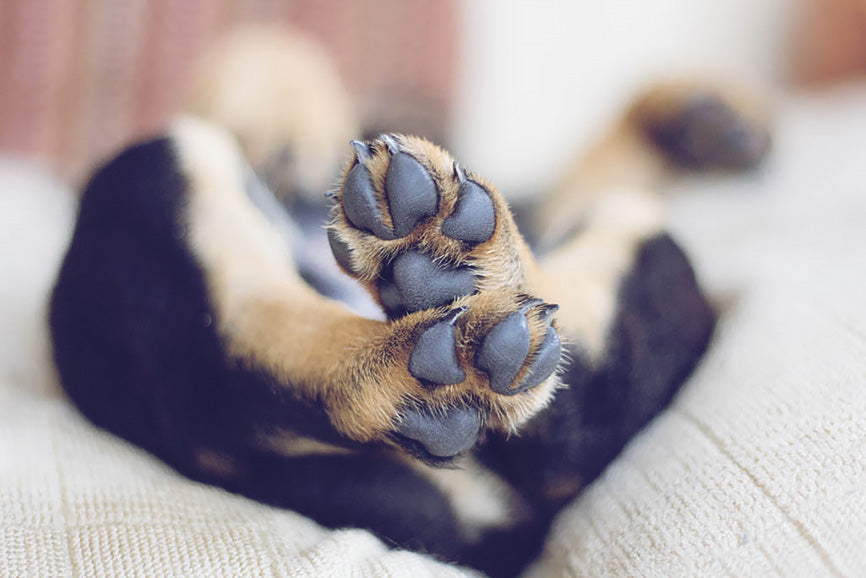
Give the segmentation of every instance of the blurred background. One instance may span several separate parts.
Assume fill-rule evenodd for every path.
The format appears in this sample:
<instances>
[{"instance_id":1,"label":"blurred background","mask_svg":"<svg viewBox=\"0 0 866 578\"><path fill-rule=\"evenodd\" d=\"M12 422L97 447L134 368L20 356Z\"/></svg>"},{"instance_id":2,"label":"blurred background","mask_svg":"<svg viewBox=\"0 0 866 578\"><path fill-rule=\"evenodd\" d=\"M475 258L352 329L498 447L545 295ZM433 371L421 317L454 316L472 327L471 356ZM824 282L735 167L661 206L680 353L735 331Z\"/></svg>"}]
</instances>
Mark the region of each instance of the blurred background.
<instances>
[{"instance_id":1,"label":"blurred background","mask_svg":"<svg viewBox=\"0 0 866 578\"><path fill-rule=\"evenodd\" d=\"M159 129L184 103L192 72L201 58L224 34L245 24L265 22L298 29L322 44L331 55L365 125L417 132L447 144L473 168L511 191L530 191L548 185L567 157L585 148L636 91L658 77L687 74L734 78L772 93L843 82L866 73L866 0L722 0L564 1L542 0L415 0L0 0L0 152L38 160L64 179L76 182L100 159L132 139Z\"/></svg>"}]
</instances>

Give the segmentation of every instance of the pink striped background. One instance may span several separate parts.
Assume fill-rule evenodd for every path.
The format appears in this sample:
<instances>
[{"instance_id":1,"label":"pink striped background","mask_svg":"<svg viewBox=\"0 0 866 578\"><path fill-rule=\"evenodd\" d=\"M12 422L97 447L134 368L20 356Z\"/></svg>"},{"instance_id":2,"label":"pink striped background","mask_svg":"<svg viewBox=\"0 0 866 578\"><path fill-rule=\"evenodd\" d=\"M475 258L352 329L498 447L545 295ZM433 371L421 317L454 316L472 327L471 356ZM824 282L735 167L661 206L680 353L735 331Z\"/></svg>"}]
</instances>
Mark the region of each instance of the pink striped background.
<instances>
[{"instance_id":1,"label":"pink striped background","mask_svg":"<svg viewBox=\"0 0 866 578\"><path fill-rule=\"evenodd\" d=\"M391 91L419 98L444 118L449 109L456 56L456 0L0 0L0 153L22 154L46 162L66 177L77 178L98 159L130 139L154 131L178 107L194 60L218 37L232 27L251 22L285 23L309 33L332 51L349 89L360 100L374 99Z\"/></svg>"}]
</instances>

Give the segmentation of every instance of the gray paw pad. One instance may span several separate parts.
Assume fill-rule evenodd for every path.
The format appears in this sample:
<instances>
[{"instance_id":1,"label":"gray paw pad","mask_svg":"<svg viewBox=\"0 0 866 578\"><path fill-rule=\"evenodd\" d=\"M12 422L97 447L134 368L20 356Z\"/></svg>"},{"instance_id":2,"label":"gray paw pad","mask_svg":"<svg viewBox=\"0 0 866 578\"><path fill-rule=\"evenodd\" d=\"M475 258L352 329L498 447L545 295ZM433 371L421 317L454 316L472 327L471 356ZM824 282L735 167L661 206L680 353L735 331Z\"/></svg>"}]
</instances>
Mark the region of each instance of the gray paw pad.
<instances>
[{"instance_id":1,"label":"gray paw pad","mask_svg":"<svg viewBox=\"0 0 866 578\"><path fill-rule=\"evenodd\" d=\"M418 222L424 218L436 213L438 202L438 195L432 178L424 167L416 160L407 154L403 153L398 153L392 156L386 177L385 188L395 233L398 238L406 237L414 228Z\"/></svg>"},{"instance_id":2,"label":"gray paw pad","mask_svg":"<svg viewBox=\"0 0 866 578\"><path fill-rule=\"evenodd\" d=\"M458 200L454 212L442 223L441 230L443 234L451 238L471 243L480 243L488 240L493 234L495 227L495 214L492 200L482 187L470 181L466 181L460 186Z\"/></svg>"},{"instance_id":3,"label":"gray paw pad","mask_svg":"<svg viewBox=\"0 0 866 578\"><path fill-rule=\"evenodd\" d=\"M381 239L390 240L395 238L394 234L384 223L376 201L375 194L367 169L359 163L350 170L343 188L342 201L343 209L348 220L356 227L374 234Z\"/></svg>"},{"instance_id":4,"label":"gray paw pad","mask_svg":"<svg viewBox=\"0 0 866 578\"><path fill-rule=\"evenodd\" d=\"M476 361L477 366L488 374L491 389L498 393L505 395L513 395L519 391L509 389L517 374L523 365L530 348L530 334L527 320L524 313L517 312L510 315L494 327L486 337L477 354Z\"/></svg>"},{"instance_id":5,"label":"gray paw pad","mask_svg":"<svg viewBox=\"0 0 866 578\"><path fill-rule=\"evenodd\" d=\"M417 311L446 305L459 297L469 295L475 292L475 275L467 268L445 269L435 263L431 257L415 251L409 251L398 256L393 263L393 278L399 294L402 307L409 312Z\"/></svg>"},{"instance_id":6,"label":"gray paw pad","mask_svg":"<svg viewBox=\"0 0 866 578\"><path fill-rule=\"evenodd\" d=\"M338 237L336 231L330 228L327 231L328 241L333 255L338 264L347 272L353 272L351 260L351 250L349 246Z\"/></svg>"},{"instance_id":7,"label":"gray paw pad","mask_svg":"<svg viewBox=\"0 0 866 578\"><path fill-rule=\"evenodd\" d=\"M408 368L410 373L420 381L436 385L446 385L462 383L467 376L458 364L456 345L456 335L452 320L437 323L428 329L422 334L410 356Z\"/></svg>"},{"instance_id":8,"label":"gray paw pad","mask_svg":"<svg viewBox=\"0 0 866 578\"><path fill-rule=\"evenodd\" d=\"M515 393L523 391L537 386L550 376L556 369L559 363L561 352L561 342L557 331L551 327L548 329L546 337L539 350L536 358L519 386L515 389Z\"/></svg>"},{"instance_id":9,"label":"gray paw pad","mask_svg":"<svg viewBox=\"0 0 866 578\"><path fill-rule=\"evenodd\" d=\"M410 410L406 412L397 428L398 432L407 438L417 441L431 454L438 457L451 457L470 448L475 444L481 424L481 420L476 410L468 408L453 408L443 415L436 416L416 410Z\"/></svg>"}]
</instances>

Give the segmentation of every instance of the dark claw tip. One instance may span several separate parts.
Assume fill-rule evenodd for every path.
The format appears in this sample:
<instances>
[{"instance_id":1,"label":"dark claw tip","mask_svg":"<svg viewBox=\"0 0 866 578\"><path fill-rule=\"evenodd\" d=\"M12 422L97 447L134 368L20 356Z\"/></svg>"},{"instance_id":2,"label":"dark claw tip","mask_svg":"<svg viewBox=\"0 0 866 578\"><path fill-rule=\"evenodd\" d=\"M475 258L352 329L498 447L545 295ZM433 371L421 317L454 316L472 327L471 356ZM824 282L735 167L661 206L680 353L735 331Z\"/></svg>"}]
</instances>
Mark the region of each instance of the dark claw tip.
<instances>
[{"instance_id":1,"label":"dark claw tip","mask_svg":"<svg viewBox=\"0 0 866 578\"><path fill-rule=\"evenodd\" d=\"M446 322L451 325L454 325L459 318L469 309L465 306L461 306L452 310L442 321Z\"/></svg>"},{"instance_id":2,"label":"dark claw tip","mask_svg":"<svg viewBox=\"0 0 866 578\"><path fill-rule=\"evenodd\" d=\"M519 310L520 312L525 313L534 308L545 303L541 298L530 297L523 303Z\"/></svg>"},{"instance_id":3,"label":"dark claw tip","mask_svg":"<svg viewBox=\"0 0 866 578\"><path fill-rule=\"evenodd\" d=\"M461 165L456 161L453 163L454 176L458 181L458 182L462 184L467 180L465 173Z\"/></svg>"},{"instance_id":4,"label":"dark claw tip","mask_svg":"<svg viewBox=\"0 0 866 578\"><path fill-rule=\"evenodd\" d=\"M351 145L354 149L360 162L364 162L370 158L371 152L369 146L365 143L361 141L357 140L352 140Z\"/></svg>"},{"instance_id":5,"label":"dark claw tip","mask_svg":"<svg viewBox=\"0 0 866 578\"><path fill-rule=\"evenodd\" d=\"M398 144L393 136L389 134L383 134L379 137L381 141L383 141L391 154L396 154L400 150Z\"/></svg>"},{"instance_id":6,"label":"dark claw tip","mask_svg":"<svg viewBox=\"0 0 866 578\"><path fill-rule=\"evenodd\" d=\"M560 306L557 304L545 304L539 314L539 318L546 323L550 323L554 314L559 310Z\"/></svg>"}]
</instances>

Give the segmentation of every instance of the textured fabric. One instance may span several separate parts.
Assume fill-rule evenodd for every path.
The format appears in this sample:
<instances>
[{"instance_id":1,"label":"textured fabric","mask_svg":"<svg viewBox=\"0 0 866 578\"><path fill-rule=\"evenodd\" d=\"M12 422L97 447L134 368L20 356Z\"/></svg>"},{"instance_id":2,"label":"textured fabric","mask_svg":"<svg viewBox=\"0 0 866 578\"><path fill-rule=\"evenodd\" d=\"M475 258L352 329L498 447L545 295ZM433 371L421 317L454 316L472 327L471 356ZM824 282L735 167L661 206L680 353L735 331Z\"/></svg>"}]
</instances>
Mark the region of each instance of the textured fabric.
<instances>
[{"instance_id":1,"label":"textured fabric","mask_svg":"<svg viewBox=\"0 0 866 578\"><path fill-rule=\"evenodd\" d=\"M866 570L866 319L863 289L866 285L866 156L866 90L825 102L799 101L782 109L776 151L765 172L755 180L691 184L674 201L671 217L678 237L688 245L706 284L727 308L709 355L672 407L649 426L603 476L559 517L542 558L532 571L537 575L862 575ZM364 531L329 532L302 517L185 480L147 454L87 424L63 398L50 371L40 310L72 218L72 198L18 166L0 165L0 560L0 575L171 575L416 576L458 574L456 570L411 553L390 551Z\"/></svg>"}]
</instances>

